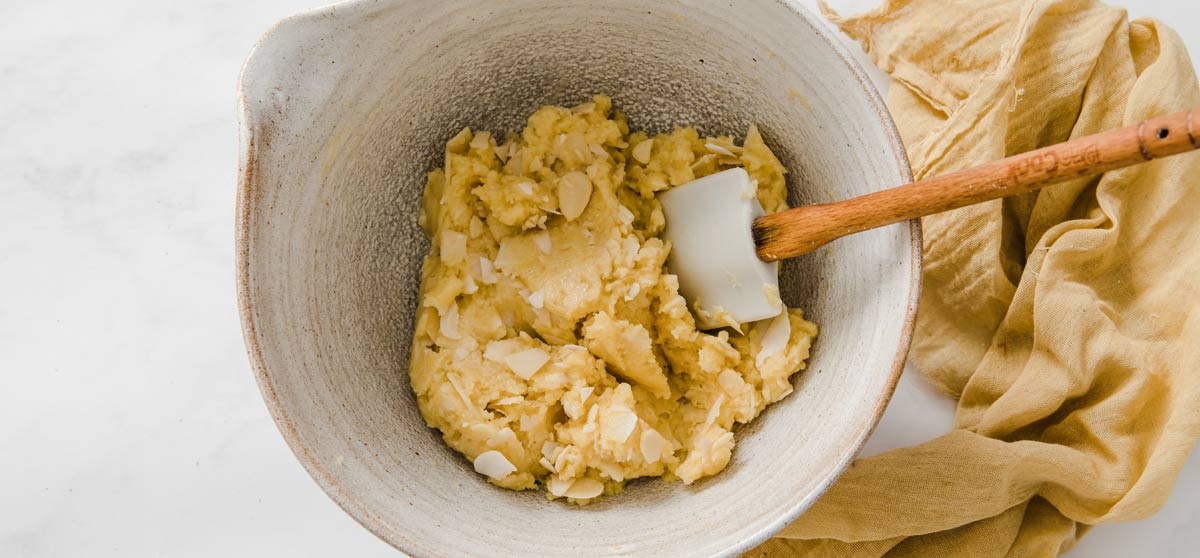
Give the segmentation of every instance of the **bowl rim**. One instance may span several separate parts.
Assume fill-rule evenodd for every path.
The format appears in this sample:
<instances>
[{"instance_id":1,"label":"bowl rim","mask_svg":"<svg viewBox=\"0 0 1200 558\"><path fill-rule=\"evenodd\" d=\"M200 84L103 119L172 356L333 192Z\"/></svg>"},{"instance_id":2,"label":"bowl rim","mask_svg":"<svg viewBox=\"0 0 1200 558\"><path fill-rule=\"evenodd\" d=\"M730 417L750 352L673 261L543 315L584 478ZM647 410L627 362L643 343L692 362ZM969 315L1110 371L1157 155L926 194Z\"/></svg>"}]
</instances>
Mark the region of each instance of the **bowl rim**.
<instances>
[{"instance_id":1,"label":"bowl rim","mask_svg":"<svg viewBox=\"0 0 1200 558\"><path fill-rule=\"evenodd\" d=\"M247 70L262 46L285 25L334 15L335 11L348 11L376 4L378 0L344 0L297 12L276 22L256 40L241 68L237 85L239 156L235 218L235 269L238 312L249 361L262 397L276 426L289 448L311 478L340 508L371 533L404 554L412 556L438 556L438 551L389 526L359 502L332 473L319 463L301 439L293 421L283 408L263 358L253 311L254 302L250 285L250 235L258 166L257 145L251 124L257 120L249 104L246 82ZM721 556L738 555L763 543L799 517L836 481L859 453L879 422L894 393L904 369L911 344L922 286L923 254L923 236L920 219L909 220L911 260L909 295L897 347L884 391L865 426L850 444L843 458L832 467L827 477L809 494L799 499L784 513L735 545L722 550ZM886 136L902 179L910 183L913 179L907 152L895 123L880 93L861 66L832 32L823 25L811 11L796 0L774 0L795 14L819 38L827 44L867 95L869 104Z\"/></svg>"}]
</instances>

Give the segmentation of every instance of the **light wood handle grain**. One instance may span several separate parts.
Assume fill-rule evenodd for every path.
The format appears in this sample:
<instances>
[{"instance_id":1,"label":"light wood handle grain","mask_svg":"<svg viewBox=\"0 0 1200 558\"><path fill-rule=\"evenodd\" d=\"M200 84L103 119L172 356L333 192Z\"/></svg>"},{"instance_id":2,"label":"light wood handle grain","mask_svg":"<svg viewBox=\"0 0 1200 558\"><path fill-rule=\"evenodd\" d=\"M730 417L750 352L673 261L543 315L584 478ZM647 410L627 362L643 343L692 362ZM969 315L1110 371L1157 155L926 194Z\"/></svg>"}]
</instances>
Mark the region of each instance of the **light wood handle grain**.
<instances>
[{"instance_id":1,"label":"light wood handle grain","mask_svg":"<svg viewBox=\"0 0 1200 558\"><path fill-rule=\"evenodd\" d=\"M838 202L800 207L761 217L754 222L753 230L758 256L765 261L774 261L804 254L842 236L990 200L1029 192L1054 183L1096 174L1200 148L1200 108L1156 118L1128 127L1079 138L979 166Z\"/></svg>"}]
</instances>

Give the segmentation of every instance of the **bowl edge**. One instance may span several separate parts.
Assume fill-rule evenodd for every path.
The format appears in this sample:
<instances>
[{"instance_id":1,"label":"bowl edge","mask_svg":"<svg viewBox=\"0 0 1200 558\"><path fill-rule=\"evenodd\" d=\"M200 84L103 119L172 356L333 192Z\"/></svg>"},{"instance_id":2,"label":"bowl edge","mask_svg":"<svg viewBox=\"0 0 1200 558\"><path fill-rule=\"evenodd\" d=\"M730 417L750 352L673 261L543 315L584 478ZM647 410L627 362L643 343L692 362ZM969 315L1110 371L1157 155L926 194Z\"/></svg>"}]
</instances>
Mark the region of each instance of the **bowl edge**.
<instances>
[{"instance_id":1,"label":"bowl edge","mask_svg":"<svg viewBox=\"0 0 1200 558\"><path fill-rule=\"evenodd\" d=\"M257 119L249 106L245 82L246 74L261 46L286 25L333 14L335 10L370 4L372 0L345 0L299 12L278 21L260 36L244 62L238 79L239 163L235 217L235 268L238 311L247 352L260 392L272 418L289 448L309 475L330 499L367 530L402 553L417 558L430 558L437 554L387 526L361 507L335 478L313 458L309 450L300 439L294 423L281 406L263 360L252 310L253 300L250 290L250 232L257 165L257 147L253 124ZM819 498L846 469L875 429L895 390L903 370L911 343L921 288L923 238L920 220L911 220L909 224L912 265L909 298L899 344L891 369L885 394L873 411L873 415L853 443L846 457L832 466L825 482L780 517L740 543L725 550L716 556L733 556L760 545L797 518ZM912 181L911 166L897 128L878 90L852 55L815 17L813 13L795 0L777 0L804 21L816 35L828 44L862 87L888 138L902 178Z\"/></svg>"}]
</instances>

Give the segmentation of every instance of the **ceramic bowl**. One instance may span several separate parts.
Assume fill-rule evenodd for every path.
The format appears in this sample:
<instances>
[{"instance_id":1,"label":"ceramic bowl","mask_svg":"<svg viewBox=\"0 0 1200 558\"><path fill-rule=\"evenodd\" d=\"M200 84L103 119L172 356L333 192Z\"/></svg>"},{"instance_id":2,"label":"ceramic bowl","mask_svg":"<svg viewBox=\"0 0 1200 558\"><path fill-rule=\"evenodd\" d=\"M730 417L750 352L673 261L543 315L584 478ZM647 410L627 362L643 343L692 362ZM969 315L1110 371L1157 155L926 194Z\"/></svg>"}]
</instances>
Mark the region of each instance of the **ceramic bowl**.
<instances>
[{"instance_id":1,"label":"ceramic bowl","mask_svg":"<svg viewBox=\"0 0 1200 558\"><path fill-rule=\"evenodd\" d=\"M624 493L581 508L547 500L543 493L504 491L485 482L421 420L408 379L409 348L422 259L429 246L417 223L425 173L440 164L444 141L465 126L499 132L518 129L533 110L548 103L580 103L595 93L610 94L638 130L662 131L681 124L740 137L755 122L788 169L792 205L838 200L910 181L905 153L885 106L860 69L813 16L792 1L741 2L613 0L462 0L454 2L378 0L345 2L288 18L266 33L247 60L241 79L241 170L237 220L237 275L240 310L250 359L267 406L297 458L330 497L369 530L409 555L421 557L730 556L759 544L804 511L847 465L877 423L901 372L910 337L919 286L920 238L915 222L848 237L784 266L781 286L786 303L801 308L822 327L807 370L795 377L795 392L737 433L737 448L725 472L691 486L654 480L631 481Z\"/></svg>"}]
</instances>

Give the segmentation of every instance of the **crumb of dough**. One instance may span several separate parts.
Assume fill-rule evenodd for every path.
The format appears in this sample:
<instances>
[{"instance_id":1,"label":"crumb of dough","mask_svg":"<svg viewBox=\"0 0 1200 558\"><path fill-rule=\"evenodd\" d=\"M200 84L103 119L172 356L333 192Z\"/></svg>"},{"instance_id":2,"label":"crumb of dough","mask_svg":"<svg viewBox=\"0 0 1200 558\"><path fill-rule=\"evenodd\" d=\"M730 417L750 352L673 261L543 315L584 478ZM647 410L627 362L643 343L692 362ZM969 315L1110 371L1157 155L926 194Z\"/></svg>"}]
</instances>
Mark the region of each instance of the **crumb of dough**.
<instances>
[{"instance_id":1,"label":"crumb of dough","mask_svg":"<svg viewBox=\"0 0 1200 558\"><path fill-rule=\"evenodd\" d=\"M754 420L766 406L792 392L791 375L803 369L818 328L793 307L776 318L702 332L665 264L670 248L660 237L666 222L655 193L731 167L744 166L756 186L751 193L769 213L786 209L784 169L752 125L740 147L731 136L702 137L691 127L653 136L632 131L607 96L571 108L548 106L535 111L520 134L505 137L464 129L447 143L444 165L429 174L419 223L433 242L422 269L420 307L415 327L410 377L424 420L493 484L515 490L543 488L550 498L582 504L622 491L625 480L654 476L690 483L723 470L735 447L734 425Z\"/></svg>"}]
</instances>

